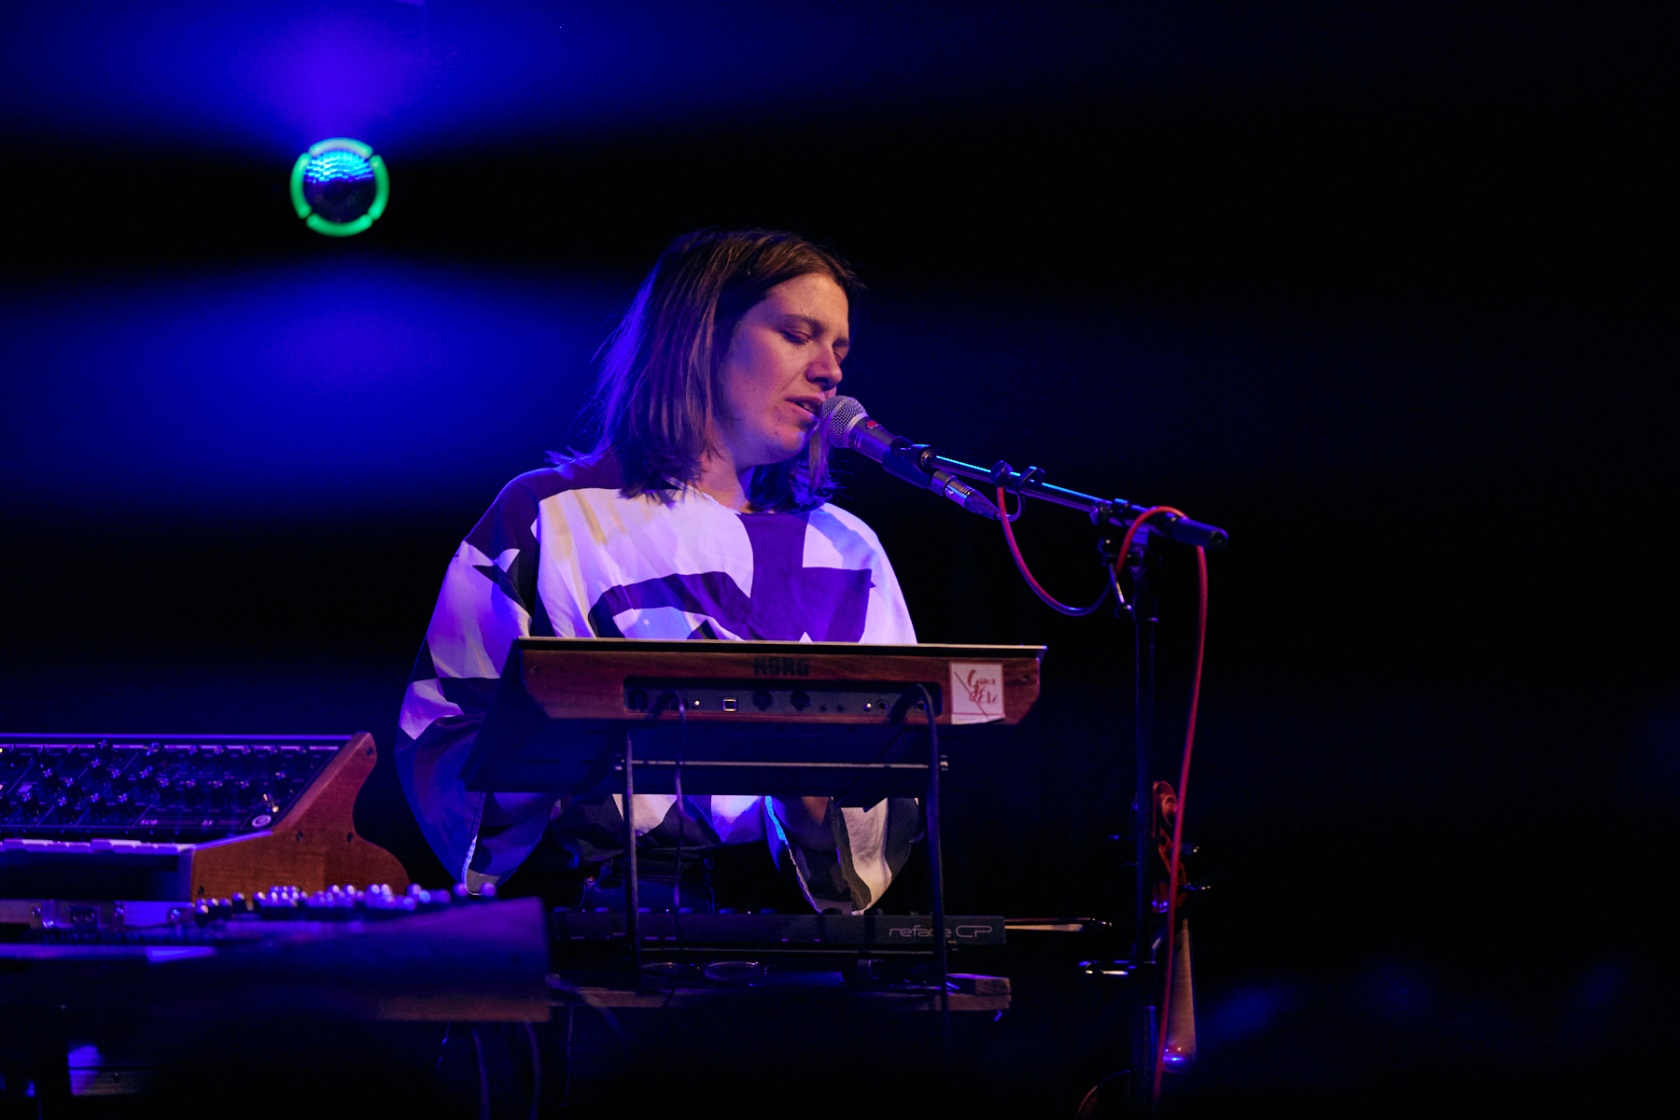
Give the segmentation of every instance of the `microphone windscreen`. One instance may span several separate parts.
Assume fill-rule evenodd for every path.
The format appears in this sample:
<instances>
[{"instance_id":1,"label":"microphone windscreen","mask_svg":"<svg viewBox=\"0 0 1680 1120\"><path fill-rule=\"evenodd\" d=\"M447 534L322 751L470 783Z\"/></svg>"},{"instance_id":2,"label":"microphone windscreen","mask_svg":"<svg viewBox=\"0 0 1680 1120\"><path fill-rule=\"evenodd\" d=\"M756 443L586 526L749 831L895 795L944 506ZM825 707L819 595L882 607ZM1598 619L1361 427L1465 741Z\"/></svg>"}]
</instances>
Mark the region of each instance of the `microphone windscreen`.
<instances>
[{"instance_id":1,"label":"microphone windscreen","mask_svg":"<svg viewBox=\"0 0 1680 1120\"><path fill-rule=\"evenodd\" d=\"M859 401L849 396L838 395L825 402L818 414L818 428L832 447L848 447L847 434L858 422L867 417L867 413Z\"/></svg>"}]
</instances>

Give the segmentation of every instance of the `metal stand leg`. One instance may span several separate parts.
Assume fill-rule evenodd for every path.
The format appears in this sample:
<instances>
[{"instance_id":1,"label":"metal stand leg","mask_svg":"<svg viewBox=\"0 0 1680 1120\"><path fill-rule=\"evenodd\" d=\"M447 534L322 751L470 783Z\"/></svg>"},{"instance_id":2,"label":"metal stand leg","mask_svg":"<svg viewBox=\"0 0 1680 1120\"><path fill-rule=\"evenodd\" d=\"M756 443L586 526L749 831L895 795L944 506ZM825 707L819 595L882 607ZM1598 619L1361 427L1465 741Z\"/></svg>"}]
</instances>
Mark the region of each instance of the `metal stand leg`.
<instances>
[{"instance_id":1,"label":"metal stand leg","mask_svg":"<svg viewBox=\"0 0 1680 1120\"><path fill-rule=\"evenodd\" d=\"M623 807L627 868L625 884L626 930L630 942L635 990L641 990L643 982L642 946L639 931L639 876L633 805L634 791L633 733L626 729L623 757L624 781L624 802Z\"/></svg>"},{"instance_id":2,"label":"metal stand leg","mask_svg":"<svg viewBox=\"0 0 1680 1120\"><path fill-rule=\"evenodd\" d=\"M1132 1019L1130 1098L1139 1116L1153 1112L1152 1082L1158 1047L1156 994L1159 990L1153 936L1157 924L1153 906L1155 849L1153 766L1155 729L1155 647L1157 603L1151 576L1160 550L1159 537L1145 530L1142 552L1133 566L1132 614L1135 630L1135 785L1132 809L1134 871L1134 939L1130 955L1134 980L1134 1004Z\"/></svg>"}]
</instances>

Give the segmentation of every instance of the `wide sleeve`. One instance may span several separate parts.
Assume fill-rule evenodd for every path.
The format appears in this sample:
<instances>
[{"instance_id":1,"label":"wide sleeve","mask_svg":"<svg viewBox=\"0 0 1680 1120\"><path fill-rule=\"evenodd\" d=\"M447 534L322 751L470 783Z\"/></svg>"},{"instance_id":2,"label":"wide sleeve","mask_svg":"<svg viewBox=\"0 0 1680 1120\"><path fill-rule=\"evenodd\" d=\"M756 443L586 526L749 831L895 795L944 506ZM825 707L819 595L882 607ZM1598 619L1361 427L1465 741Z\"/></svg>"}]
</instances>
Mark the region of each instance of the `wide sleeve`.
<instances>
[{"instance_id":1,"label":"wide sleeve","mask_svg":"<svg viewBox=\"0 0 1680 1120\"><path fill-rule=\"evenodd\" d=\"M889 798L869 807L839 807L830 803L822 828L797 825L801 808L766 797L766 828L777 865L791 861L807 899L818 910L838 908L861 911L876 905L906 862L922 831L920 805L914 798ZM916 644L916 634L894 570L876 535L863 521L833 506L824 506L812 518L812 526L832 541L847 566L865 569L871 574L866 613L858 641L873 644Z\"/></svg>"},{"instance_id":2,"label":"wide sleeve","mask_svg":"<svg viewBox=\"0 0 1680 1120\"><path fill-rule=\"evenodd\" d=\"M536 591L538 505L551 472L534 472L511 481L452 556L403 700L393 756L405 795L425 837L451 874L464 882L469 870L493 878L510 873L534 848L546 826L553 798L542 794L486 794L467 790L459 778L513 642L519 637L554 633Z\"/></svg>"}]
</instances>

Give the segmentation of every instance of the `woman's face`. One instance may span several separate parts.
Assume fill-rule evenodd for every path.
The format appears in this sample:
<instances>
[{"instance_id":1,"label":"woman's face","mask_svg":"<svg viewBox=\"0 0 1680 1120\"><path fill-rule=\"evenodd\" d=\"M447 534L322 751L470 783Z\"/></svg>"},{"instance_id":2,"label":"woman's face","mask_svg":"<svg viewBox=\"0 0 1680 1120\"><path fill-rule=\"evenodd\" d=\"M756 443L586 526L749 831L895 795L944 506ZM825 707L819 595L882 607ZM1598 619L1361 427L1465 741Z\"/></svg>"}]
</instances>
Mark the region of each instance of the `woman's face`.
<instances>
[{"instance_id":1,"label":"woman's face","mask_svg":"<svg viewBox=\"0 0 1680 1120\"><path fill-rule=\"evenodd\" d=\"M714 445L737 472L785 461L803 450L822 404L834 394L841 379L841 364L849 347L849 304L843 289L828 275L814 272L778 284L738 320L731 337L722 375L722 402L714 422Z\"/></svg>"}]
</instances>

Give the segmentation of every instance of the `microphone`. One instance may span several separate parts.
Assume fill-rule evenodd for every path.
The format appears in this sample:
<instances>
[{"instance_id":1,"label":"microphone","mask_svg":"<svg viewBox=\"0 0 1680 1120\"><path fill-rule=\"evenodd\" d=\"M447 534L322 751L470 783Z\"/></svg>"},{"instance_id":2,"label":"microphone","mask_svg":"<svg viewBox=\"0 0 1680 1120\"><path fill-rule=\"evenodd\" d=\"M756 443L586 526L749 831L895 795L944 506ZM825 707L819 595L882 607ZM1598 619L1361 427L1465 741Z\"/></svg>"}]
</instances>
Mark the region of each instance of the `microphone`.
<instances>
[{"instance_id":1,"label":"microphone","mask_svg":"<svg viewBox=\"0 0 1680 1120\"><path fill-rule=\"evenodd\" d=\"M849 396L837 395L824 403L818 415L817 429L832 447L850 448L880 463L887 472L912 484L943 495L970 512L995 520L1000 517L998 509L986 496L948 472L941 470L927 471L918 464L919 450L906 439L894 435L868 416L860 402Z\"/></svg>"}]
</instances>

